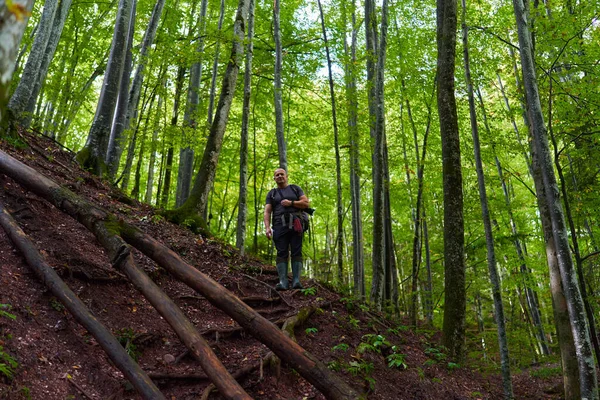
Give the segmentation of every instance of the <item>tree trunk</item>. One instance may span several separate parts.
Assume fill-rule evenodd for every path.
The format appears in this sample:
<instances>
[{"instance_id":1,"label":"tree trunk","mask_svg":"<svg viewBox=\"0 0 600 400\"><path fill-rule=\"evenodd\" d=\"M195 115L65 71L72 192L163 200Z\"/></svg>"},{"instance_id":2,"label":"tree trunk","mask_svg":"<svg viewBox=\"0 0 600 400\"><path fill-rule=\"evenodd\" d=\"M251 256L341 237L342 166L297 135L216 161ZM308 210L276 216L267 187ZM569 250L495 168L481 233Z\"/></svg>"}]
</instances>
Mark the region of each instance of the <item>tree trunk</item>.
<instances>
[{"instance_id":1,"label":"tree trunk","mask_svg":"<svg viewBox=\"0 0 600 400\"><path fill-rule=\"evenodd\" d=\"M26 113L29 102L36 85L52 32L55 18L59 5L59 0L47 0L44 5L42 14L34 41L18 85L14 93L11 98L8 106L14 118L20 123L26 119Z\"/></svg>"},{"instance_id":2,"label":"tree trunk","mask_svg":"<svg viewBox=\"0 0 600 400\"><path fill-rule=\"evenodd\" d=\"M449 357L456 361L462 361L464 354L466 299L464 252L464 229L462 179L458 123L454 85L457 19L457 9L456 0L437 0L437 46L438 50L437 69L437 84L438 110L442 143L443 186L444 190L444 252L445 274L445 303L443 327L444 344L449 350Z\"/></svg>"},{"instance_id":3,"label":"tree trunk","mask_svg":"<svg viewBox=\"0 0 600 400\"><path fill-rule=\"evenodd\" d=\"M365 289L364 268L364 257L362 239L363 232L362 221L360 187L360 137L357 118L358 114L358 107L356 83L356 73L355 69L356 61L357 35L356 10L355 1L353 0L351 5L352 15L352 22L350 55L348 55L347 44L344 40L344 45L346 57L349 61L345 66L348 122L348 127L350 146L350 185L352 209L352 235L354 295L359 298L364 298L366 293Z\"/></svg>"},{"instance_id":4,"label":"tree trunk","mask_svg":"<svg viewBox=\"0 0 600 400\"><path fill-rule=\"evenodd\" d=\"M158 105L155 117L154 124L153 133L150 148L150 157L148 167L147 181L146 188L145 201L148 205L152 203L152 198L154 182L154 167L156 160L156 149L158 142L158 135L160 127L160 119L162 115L162 105L163 101L162 94L159 94Z\"/></svg>"},{"instance_id":5,"label":"tree trunk","mask_svg":"<svg viewBox=\"0 0 600 400\"><path fill-rule=\"evenodd\" d=\"M248 132L250 113L251 87L252 73L253 48L255 0L250 0L248 14L248 26L246 50L245 65L244 90L242 114L242 121L240 145L240 169L239 204L237 220L236 241L236 246L239 250L242 257L245 253L245 247L248 205L247 204L248 180Z\"/></svg>"},{"instance_id":6,"label":"tree trunk","mask_svg":"<svg viewBox=\"0 0 600 400\"><path fill-rule=\"evenodd\" d=\"M280 23L280 0L274 0L273 11L273 30L275 46L274 86L274 104L276 125L275 124L279 158L279 167L287 171L287 153L285 136L284 131L283 110L282 101L282 83L281 79L282 59L282 49Z\"/></svg>"},{"instance_id":7,"label":"tree trunk","mask_svg":"<svg viewBox=\"0 0 600 400\"><path fill-rule=\"evenodd\" d=\"M144 74L145 67L148 61L148 52L154 40L165 3L165 0L157 0L143 38L137 68L127 98L127 107L126 116L122 132L118 135L116 134L111 138L115 145L110 145L107 154L107 160L110 176L114 178L117 172L122 153L124 141L121 135L123 132L129 130L131 126L131 122L137 120L137 111Z\"/></svg>"},{"instance_id":8,"label":"tree trunk","mask_svg":"<svg viewBox=\"0 0 600 400\"><path fill-rule=\"evenodd\" d=\"M195 153L192 143L194 142L193 136L197 135L197 130L198 108L200 100L200 85L202 73L202 58L204 51L204 43L206 32L206 22L207 0L202 0L199 23L200 29L196 51L197 60L195 61L190 70L190 81L187 93L187 101L184 116L184 127L191 128L182 130L182 143L184 144L180 150L179 166L178 171L175 206L180 207L189 196L193 174L194 157Z\"/></svg>"},{"instance_id":9,"label":"tree trunk","mask_svg":"<svg viewBox=\"0 0 600 400\"><path fill-rule=\"evenodd\" d=\"M231 104L234 97L239 68L242 63L244 53L243 44L245 35L246 21L249 0L239 0L234 27L234 37L231 54L223 80L220 97L215 116L206 145L198 173L196 176L193 189L185 203L179 209L169 212L168 216L176 222L180 222L191 216L201 214L206 208L208 197L215 175L226 126L228 121ZM206 222L202 220L201 225Z\"/></svg>"},{"instance_id":10,"label":"tree trunk","mask_svg":"<svg viewBox=\"0 0 600 400\"><path fill-rule=\"evenodd\" d=\"M133 0L132 11L130 21L126 52L116 108L116 114L114 117L105 158L105 162L107 166L108 174L111 179L118 173L120 158L118 160L116 156L121 154L120 150L122 145L127 115L128 99L128 95L130 88L130 79L133 59L132 50L134 37L137 0Z\"/></svg>"},{"instance_id":11,"label":"tree trunk","mask_svg":"<svg viewBox=\"0 0 600 400\"><path fill-rule=\"evenodd\" d=\"M339 150L338 127L337 123L336 108L334 85L332 70L332 65L323 12L321 1L317 0L321 19L321 25L327 60L328 70L328 77L331 101L334 143L336 166L336 173L337 189L336 193L337 215L337 235L336 239L337 253L337 281L340 287L344 284L343 273L343 212L341 179L341 164Z\"/></svg>"},{"instance_id":12,"label":"tree trunk","mask_svg":"<svg viewBox=\"0 0 600 400\"><path fill-rule=\"evenodd\" d=\"M551 221L554 241L556 246L561 278L569 312L579 367L581 397L587 399L598 399L598 384L594 358L590 339L588 322L577 276L570 251L567 231L565 223L563 210L551 159L546 128L541 107L531 45L531 37L528 25L528 16L522 0L513 0L514 9L518 31L523 78L535 149L538 155L543 183L547 190L546 195Z\"/></svg>"},{"instance_id":13,"label":"tree trunk","mask_svg":"<svg viewBox=\"0 0 600 400\"><path fill-rule=\"evenodd\" d=\"M105 160L112 123L122 77L127 47L130 19L134 0L120 0L116 20L110 54L98 103L95 116L85 145L77 154L77 160L83 167L98 175L103 175L106 171Z\"/></svg>"},{"instance_id":14,"label":"tree trunk","mask_svg":"<svg viewBox=\"0 0 600 400\"><path fill-rule=\"evenodd\" d=\"M166 399L152 381L105 326L100 323L71 289L63 281L35 247L30 238L25 234L5 208L0 203L0 224L13 243L23 255L30 267L50 291L65 307L82 326L93 336L115 365L125 376L144 399Z\"/></svg>"},{"instance_id":15,"label":"tree trunk","mask_svg":"<svg viewBox=\"0 0 600 400\"><path fill-rule=\"evenodd\" d=\"M480 201L486 241L487 259L495 311L494 315L497 326L497 333L501 363L504 397L506 399L514 399L511 377L510 363L503 304L500 278L497 270L497 266L492 227L486 190L478 128L473 87L471 77L468 38L468 28L466 22L466 0L462 0L462 36L465 78L467 89L471 127Z\"/></svg>"}]
</instances>

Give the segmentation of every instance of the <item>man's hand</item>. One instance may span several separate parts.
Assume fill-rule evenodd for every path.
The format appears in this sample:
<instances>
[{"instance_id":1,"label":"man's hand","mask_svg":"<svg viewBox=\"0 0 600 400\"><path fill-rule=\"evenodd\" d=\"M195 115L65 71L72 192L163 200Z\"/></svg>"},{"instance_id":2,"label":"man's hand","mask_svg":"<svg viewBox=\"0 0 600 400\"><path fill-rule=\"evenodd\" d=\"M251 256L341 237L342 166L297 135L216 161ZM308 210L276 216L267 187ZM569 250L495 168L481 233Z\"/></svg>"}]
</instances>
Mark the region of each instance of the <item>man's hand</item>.
<instances>
[{"instance_id":1,"label":"man's hand","mask_svg":"<svg viewBox=\"0 0 600 400\"><path fill-rule=\"evenodd\" d=\"M292 206L292 201L287 199L284 199L281 201L281 205L285 207L289 207Z\"/></svg>"},{"instance_id":2,"label":"man's hand","mask_svg":"<svg viewBox=\"0 0 600 400\"><path fill-rule=\"evenodd\" d=\"M272 237L272 229L269 227L267 227L266 230L266 235L268 239L271 239Z\"/></svg>"}]
</instances>

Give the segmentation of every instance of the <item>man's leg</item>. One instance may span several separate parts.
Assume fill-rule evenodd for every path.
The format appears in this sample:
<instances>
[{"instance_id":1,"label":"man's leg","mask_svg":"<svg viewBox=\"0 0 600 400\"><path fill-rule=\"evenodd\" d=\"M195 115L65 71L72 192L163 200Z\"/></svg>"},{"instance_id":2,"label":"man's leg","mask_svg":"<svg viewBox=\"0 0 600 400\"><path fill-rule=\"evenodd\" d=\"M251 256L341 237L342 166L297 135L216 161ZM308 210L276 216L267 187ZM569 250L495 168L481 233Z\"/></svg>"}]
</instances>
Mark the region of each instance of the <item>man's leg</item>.
<instances>
[{"instance_id":1,"label":"man's leg","mask_svg":"<svg viewBox=\"0 0 600 400\"><path fill-rule=\"evenodd\" d=\"M289 241L286 236L288 230L287 227L275 227L273 234L273 241L277 251L276 262L276 266L279 278L279 283L275 287L276 290L289 290L288 273L288 263L289 245Z\"/></svg>"},{"instance_id":2,"label":"man's leg","mask_svg":"<svg viewBox=\"0 0 600 400\"><path fill-rule=\"evenodd\" d=\"M302 257L302 246L303 234L299 234L295 232L293 232L290 243L291 250L292 268L293 277L292 282L292 289L304 289L300 282L300 278L302 271L303 258Z\"/></svg>"}]
</instances>

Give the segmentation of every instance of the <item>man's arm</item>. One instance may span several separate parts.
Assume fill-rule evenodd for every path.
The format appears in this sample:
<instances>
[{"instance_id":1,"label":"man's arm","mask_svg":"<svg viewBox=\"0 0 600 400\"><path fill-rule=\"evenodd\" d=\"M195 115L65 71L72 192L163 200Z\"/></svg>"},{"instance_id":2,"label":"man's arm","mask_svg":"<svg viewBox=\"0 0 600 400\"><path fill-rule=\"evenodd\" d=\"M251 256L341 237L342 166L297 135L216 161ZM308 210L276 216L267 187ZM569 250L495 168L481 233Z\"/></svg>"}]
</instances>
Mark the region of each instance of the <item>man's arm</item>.
<instances>
[{"instance_id":1,"label":"man's arm","mask_svg":"<svg viewBox=\"0 0 600 400\"><path fill-rule=\"evenodd\" d=\"M272 206L269 202L269 204L266 204L264 212L264 223L266 235L269 240L272 236L272 232L270 223L271 219L272 210Z\"/></svg>"},{"instance_id":2,"label":"man's arm","mask_svg":"<svg viewBox=\"0 0 600 400\"><path fill-rule=\"evenodd\" d=\"M281 204L285 207L290 207L292 206L299 209L304 209L309 208L310 204L310 202L307 196L305 195L301 195L303 196L300 196L299 200L293 200L295 201L285 199L281 201Z\"/></svg>"}]
</instances>

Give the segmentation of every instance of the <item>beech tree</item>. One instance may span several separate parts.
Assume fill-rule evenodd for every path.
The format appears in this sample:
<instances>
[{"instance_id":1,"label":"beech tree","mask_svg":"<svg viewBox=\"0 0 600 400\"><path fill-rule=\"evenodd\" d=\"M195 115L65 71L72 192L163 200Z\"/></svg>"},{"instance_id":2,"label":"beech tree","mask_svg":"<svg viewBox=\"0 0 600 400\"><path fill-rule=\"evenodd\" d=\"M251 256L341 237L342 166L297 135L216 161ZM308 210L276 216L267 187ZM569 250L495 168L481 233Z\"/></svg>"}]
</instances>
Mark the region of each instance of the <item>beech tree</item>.
<instances>
[{"instance_id":1,"label":"beech tree","mask_svg":"<svg viewBox=\"0 0 600 400\"><path fill-rule=\"evenodd\" d=\"M113 116L118 96L124 66L129 34L129 26L133 9L133 0L120 0L116 20L111 49L101 93L99 99L95 117L89 132L86 144L77 154L77 160L83 167L99 175L105 174L106 170L105 158L107 152L110 130L112 126Z\"/></svg>"},{"instance_id":2,"label":"beech tree","mask_svg":"<svg viewBox=\"0 0 600 400\"><path fill-rule=\"evenodd\" d=\"M458 128L458 120L454 87L455 56L456 50L457 6L455 0L437 0L437 44L438 48L437 81L438 114L442 141L443 178L444 194L444 233L445 303L443 328L444 344L449 350L451 357L456 360L463 360L464 345L466 300L464 250L464 234L462 172L460 154L460 142Z\"/></svg>"}]
</instances>

